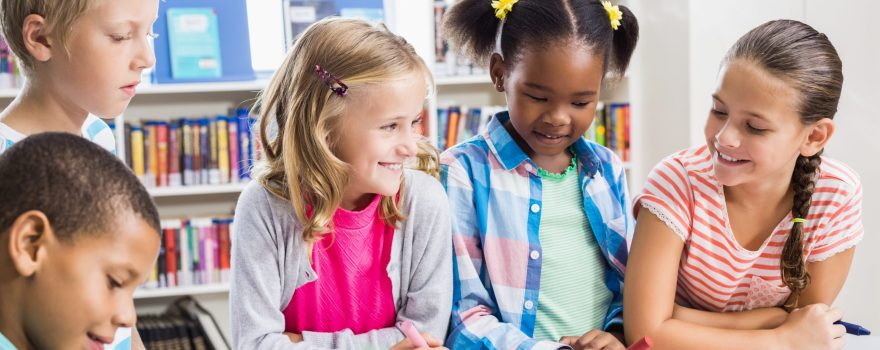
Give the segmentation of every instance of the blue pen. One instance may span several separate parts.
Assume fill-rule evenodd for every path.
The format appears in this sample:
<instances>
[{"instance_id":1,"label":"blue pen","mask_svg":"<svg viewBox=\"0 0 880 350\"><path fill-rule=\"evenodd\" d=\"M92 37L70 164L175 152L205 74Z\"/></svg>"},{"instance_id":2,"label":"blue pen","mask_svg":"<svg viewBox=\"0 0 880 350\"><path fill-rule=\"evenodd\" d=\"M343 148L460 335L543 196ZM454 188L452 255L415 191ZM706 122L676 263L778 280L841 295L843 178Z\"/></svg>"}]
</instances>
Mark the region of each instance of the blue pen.
<instances>
[{"instance_id":1,"label":"blue pen","mask_svg":"<svg viewBox=\"0 0 880 350\"><path fill-rule=\"evenodd\" d=\"M859 325L842 321L837 321L833 323L839 324L845 327L847 333L858 336L870 335L871 331Z\"/></svg>"}]
</instances>

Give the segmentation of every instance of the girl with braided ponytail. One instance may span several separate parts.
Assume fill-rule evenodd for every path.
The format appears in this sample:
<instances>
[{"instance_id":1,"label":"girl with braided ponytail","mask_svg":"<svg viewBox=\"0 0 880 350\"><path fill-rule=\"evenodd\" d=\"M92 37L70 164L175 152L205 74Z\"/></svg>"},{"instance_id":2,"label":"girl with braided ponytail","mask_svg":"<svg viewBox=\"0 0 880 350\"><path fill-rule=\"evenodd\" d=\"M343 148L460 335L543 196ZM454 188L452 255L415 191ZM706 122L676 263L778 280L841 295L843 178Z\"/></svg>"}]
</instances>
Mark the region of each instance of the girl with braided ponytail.
<instances>
[{"instance_id":1,"label":"girl with braided ponytail","mask_svg":"<svg viewBox=\"0 0 880 350\"><path fill-rule=\"evenodd\" d=\"M864 235L861 219L862 190L858 175L842 163L820 156L835 130L834 118L843 80L840 57L826 36L804 23L788 20L767 22L742 36L724 58L705 129L706 145L676 153L655 166L642 193L634 199L634 213L638 217L625 283L625 327L629 341L649 334L658 349L840 349L843 345L844 327L832 324L842 317L840 310L829 307L842 287L850 267L856 245Z\"/></svg>"}]
</instances>

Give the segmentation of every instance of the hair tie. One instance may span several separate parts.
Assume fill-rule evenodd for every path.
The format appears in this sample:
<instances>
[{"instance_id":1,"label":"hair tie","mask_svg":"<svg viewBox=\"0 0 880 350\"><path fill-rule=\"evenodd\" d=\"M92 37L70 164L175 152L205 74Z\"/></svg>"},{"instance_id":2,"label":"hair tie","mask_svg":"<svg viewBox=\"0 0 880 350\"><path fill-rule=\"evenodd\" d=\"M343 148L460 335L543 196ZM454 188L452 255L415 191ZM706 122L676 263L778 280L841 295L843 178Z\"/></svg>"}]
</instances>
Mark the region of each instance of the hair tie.
<instances>
[{"instance_id":1,"label":"hair tie","mask_svg":"<svg viewBox=\"0 0 880 350\"><path fill-rule=\"evenodd\" d=\"M519 1L517 0L493 0L491 3L492 8L495 9L495 15L498 19L503 20L505 19L507 14L512 10L513 5Z\"/></svg>"},{"instance_id":2,"label":"hair tie","mask_svg":"<svg viewBox=\"0 0 880 350\"><path fill-rule=\"evenodd\" d=\"M806 222L807 221L803 218L793 218L792 221L792 223L798 223L805 224Z\"/></svg>"},{"instance_id":3,"label":"hair tie","mask_svg":"<svg viewBox=\"0 0 880 350\"><path fill-rule=\"evenodd\" d=\"M602 4L609 17L612 29L616 31L620 25L623 17L623 13L622 12L617 5L611 5L611 1L601 1Z\"/></svg>"},{"instance_id":4,"label":"hair tie","mask_svg":"<svg viewBox=\"0 0 880 350\"><path fill-rule=\"evenodd\" d=\"M346 84L330 73L322 68L320 65L315 65L315 71L318 77L329 87L331 91L335 93L339 96L345 96L348 88Z\"/></svg>"}]
</instances>

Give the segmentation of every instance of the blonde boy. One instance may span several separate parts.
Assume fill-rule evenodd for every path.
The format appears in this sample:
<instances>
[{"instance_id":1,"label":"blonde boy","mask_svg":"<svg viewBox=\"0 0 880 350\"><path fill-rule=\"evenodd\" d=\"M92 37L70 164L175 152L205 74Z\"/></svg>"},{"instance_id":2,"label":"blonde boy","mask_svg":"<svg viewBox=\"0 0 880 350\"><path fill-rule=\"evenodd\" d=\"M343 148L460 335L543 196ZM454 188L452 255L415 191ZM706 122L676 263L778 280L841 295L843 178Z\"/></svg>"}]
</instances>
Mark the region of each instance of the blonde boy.
<instances>
[{"instance_id":1,"label":"blonde boy","mask_svg":"<svg viewBox=\"0 0 880 350\"><path fill-rule=\"evenodd\" d=\"M115 153L115 142L109 128L100 118L114 118L123 112L134 95L143 70L152 66L156 60L148 41L152 38L152 24L157 17L158 0L131 0L127 1L95 0L1 0L0 5L0 19L3 34L20 63L27 79L20 93L0 115L0 152L28 135L50 131L66 132L83 136Z\"/></svg>"}]
</instances>

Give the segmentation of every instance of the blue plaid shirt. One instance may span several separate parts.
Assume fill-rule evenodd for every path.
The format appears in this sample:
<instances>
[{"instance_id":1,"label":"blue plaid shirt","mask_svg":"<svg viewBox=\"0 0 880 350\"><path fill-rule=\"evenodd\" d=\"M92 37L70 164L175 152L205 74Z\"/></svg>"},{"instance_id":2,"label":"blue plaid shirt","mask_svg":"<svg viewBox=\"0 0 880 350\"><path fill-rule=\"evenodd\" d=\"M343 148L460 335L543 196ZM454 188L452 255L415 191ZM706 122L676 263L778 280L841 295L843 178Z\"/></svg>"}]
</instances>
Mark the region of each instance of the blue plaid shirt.
<instances>
[{"instance_id":1,"label":"blue plaid shirt","mask_svg":"<svg viewBox=\"0 0 880 350\"><path fill-rule=\"evenodd\" d=\"M542 256L539 232L542 204L542 183L535 162L527 156L503 126L510 119L507 111L495 115L483 133L444 152L441 158L441 180L447 191L453 220L454 270L453 302L451 332L445 346L452 348L520 349L561 348L562 344L532 339L538 306ZM623 165L620 159L610 150L582 138L572 145L577 158L584 210L607 265L605 281L613 296L605 321L605 329L615 324L622 324L622 303L623 279L627 257L627 238L632 236L634 225Z\"/></svg>"}]
</instances>

